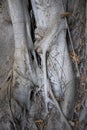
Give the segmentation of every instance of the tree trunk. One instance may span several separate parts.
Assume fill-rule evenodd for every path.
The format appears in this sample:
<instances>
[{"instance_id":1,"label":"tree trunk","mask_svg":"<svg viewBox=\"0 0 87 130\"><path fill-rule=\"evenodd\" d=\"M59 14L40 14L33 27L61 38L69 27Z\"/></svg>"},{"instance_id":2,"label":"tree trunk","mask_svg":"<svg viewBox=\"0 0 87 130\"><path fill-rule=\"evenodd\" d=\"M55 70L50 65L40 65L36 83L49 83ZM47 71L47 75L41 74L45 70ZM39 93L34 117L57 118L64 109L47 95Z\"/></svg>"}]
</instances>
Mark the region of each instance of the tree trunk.
<instances>
[{"instance_id":1,"label":"tree trunk","mask_svg":"<svg viewBox=\"0 0 87 130\"><path fill-rule=\"evenodd\" d=\"M76 109L79 101L75 99L83 96L76 91L80 89L77 87L79 84L81 90L83 81L81 81L83 73L85 73L86 65L83 61L83 59L86 59L86 42L83 42L87 30L85 30L86 20L86 11L85 0L82 1L76 0L76 2L73 0L33 0L6 0L8 1L1 0L0 6L0 45L1 55L0 68L1 73L0 77L0 129L3 130L40 130L70 130L74 129L78 127L76 123L79 121L79 129L86 130L86 122L82 120L86 120L86 114L84 109L82 110L80 115L79 120L75 117L76 115L75 111L78 113ZM77 28L77 24L79 24L80 28L76 29ZM79 56L83 58L78 61ZM81 105L82 98L80 98L80 103ZM78 77L80 82L81 83L77 82ZM85 69L82 68L85 67Z\"/></svg>"}]
</instances>

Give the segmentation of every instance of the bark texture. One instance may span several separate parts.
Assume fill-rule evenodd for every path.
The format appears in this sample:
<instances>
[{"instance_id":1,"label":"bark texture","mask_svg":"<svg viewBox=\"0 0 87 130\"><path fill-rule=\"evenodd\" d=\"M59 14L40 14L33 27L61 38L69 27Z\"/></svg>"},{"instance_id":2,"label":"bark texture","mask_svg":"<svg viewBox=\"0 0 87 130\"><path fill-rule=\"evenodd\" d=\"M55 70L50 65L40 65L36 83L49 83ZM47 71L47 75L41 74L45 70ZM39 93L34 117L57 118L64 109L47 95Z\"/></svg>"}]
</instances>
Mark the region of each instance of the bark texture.
<instances>
[{"instance_id":1,"label":"bark texture","mask_svg":"<svg viewBox=\"0 0 87 130\"><path fill-rule=\"evenodd\" d=\"M76 83L78 74L82 75L81 74L86 71L83 67L84 65L86 69L86 63L82 61L78 64L76 57L72 57L73 61L72 63L71 61L70 55L74 53L83 57L86 59L86 46L86 41L84 37L87 32L87 29L85 29L86 21L86 11L85 0L81 1L77 0L76 1L72 0L30 0L1 0L0 3L0 130L54 130L71 130L76 127L73 123L75 112L76 91L78 88ZM86 107L87 105L86 96L83 102L85 104L78 117L79 119L79 130L86 130L87 125L86 120L87 114ZM82 81L79 85L81 86ZM81 40L85 42L81 42Z\"/></svg>"}]
</instances>

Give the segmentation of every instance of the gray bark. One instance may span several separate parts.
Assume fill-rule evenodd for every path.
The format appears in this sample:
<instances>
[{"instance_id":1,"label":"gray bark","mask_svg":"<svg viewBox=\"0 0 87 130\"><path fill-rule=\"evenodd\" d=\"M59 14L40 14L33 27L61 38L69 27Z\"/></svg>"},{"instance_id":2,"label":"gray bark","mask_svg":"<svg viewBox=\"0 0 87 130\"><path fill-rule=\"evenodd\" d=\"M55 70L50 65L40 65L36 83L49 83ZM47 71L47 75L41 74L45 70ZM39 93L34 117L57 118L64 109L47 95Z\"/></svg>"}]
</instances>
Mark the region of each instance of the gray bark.
<instances>
[{"instance_id":1,"label":"gray bark","mask_svg":"<svg viewBox=\"0 0 87 130\"><path fill-rule=\"evenodd\" d=\"M69 30L68 22L73 25L72 18L74 15L75 16L79 9L77 9L78 1L76 1L76 5L74 7L75 1L73 0L41 0L31 0L31 2L27 0L6 0L8 1L1 0L0 17L0 47L1 53L0 51L1 56L0 65L2 65L0 71L1 71L0 86L0 129L2 130L6 129L7 130L23 130L27 129L38 130L38 129L42 130L46 129L47 130L72 130L72 122L74 114L75 100L76 95L75 90L76 92L75 79L75 74L73 70L72 64L69 53L72 49L71 40L67 40L66 35L67 37L67 30L71 35L72 41L74 41L75 51L79 46L79 35L76 40L74 33L79 30L76 30L77 22L75 22L73 31L71 25ZM65 16L63 17L60 16L67 11L74 12L72 16L70 16L68 20ZM84 113L82 109L79 120L82 125L83 118L85 118L82 113ZM79 4L82 10L81 17L82 18L84 14L85 10L80 2ZM32 30L31 22L35 24ZM82 31L82 27L80 33L81 36ZM83 6L86 1L83 2ZM30 15L32 10L32 16ZM84 127L84 123L83 125L82 129ZM34 16L35 22L33 19ZM82 50L82 54L84 53Z\"/></svg>"}]
</instances>

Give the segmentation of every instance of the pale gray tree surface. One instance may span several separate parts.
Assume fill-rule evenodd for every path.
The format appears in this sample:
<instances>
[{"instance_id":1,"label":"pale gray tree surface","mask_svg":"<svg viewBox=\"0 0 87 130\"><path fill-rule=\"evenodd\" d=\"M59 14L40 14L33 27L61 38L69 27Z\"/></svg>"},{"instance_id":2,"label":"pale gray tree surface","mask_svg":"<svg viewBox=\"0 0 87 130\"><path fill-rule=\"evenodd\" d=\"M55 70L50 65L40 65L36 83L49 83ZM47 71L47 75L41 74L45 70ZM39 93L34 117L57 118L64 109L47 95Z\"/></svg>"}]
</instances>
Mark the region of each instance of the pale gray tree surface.
<instances>
[{"instance_id":1,"label":"pale gray tree surface","mask_svg":"<svg viewBox=\"0 0 87 130\"><path fill-rule=\"evenodd\" d=\"M0 0L0 130L63 130L74 130L72 129L87 130L87 112L86 83L86 69L87 71L86 62L86 57L87 53L86 40L87 27L86 26L87 8L87 4L86 0L29 0Z\"/></svg>"}]
</instances>

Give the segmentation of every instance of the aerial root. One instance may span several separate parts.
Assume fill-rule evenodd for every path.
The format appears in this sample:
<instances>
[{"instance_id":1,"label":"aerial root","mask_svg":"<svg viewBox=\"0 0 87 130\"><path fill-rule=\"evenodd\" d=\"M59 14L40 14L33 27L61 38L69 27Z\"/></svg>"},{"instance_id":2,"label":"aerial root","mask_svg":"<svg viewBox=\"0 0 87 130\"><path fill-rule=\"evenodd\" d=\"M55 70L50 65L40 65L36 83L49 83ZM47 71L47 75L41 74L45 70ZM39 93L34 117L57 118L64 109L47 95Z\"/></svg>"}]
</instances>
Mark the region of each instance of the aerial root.
<instances>
[{"instance_id":1,"label":"aerial root","mask_svg":"<svg viewBox=\"0 0 87 130\"><path fill-rule=\"evenodd\" d=\"M55 98L55 97L52 91L51 86L49 81L47 81L47 89L48 87L46 94L47 92L45 99L46 112L48 113L49 109L48 111L48 103L50 103L56 107L58 112L60 113L60 117L62 117L60 119L63 124L63 121L66 125L68 129L68 130L72 130L71 126L70 125L64 115L61 109L59 104ZM51 98L50 100L49 96L50 94Z\"/></svg>"}]
</instances>

